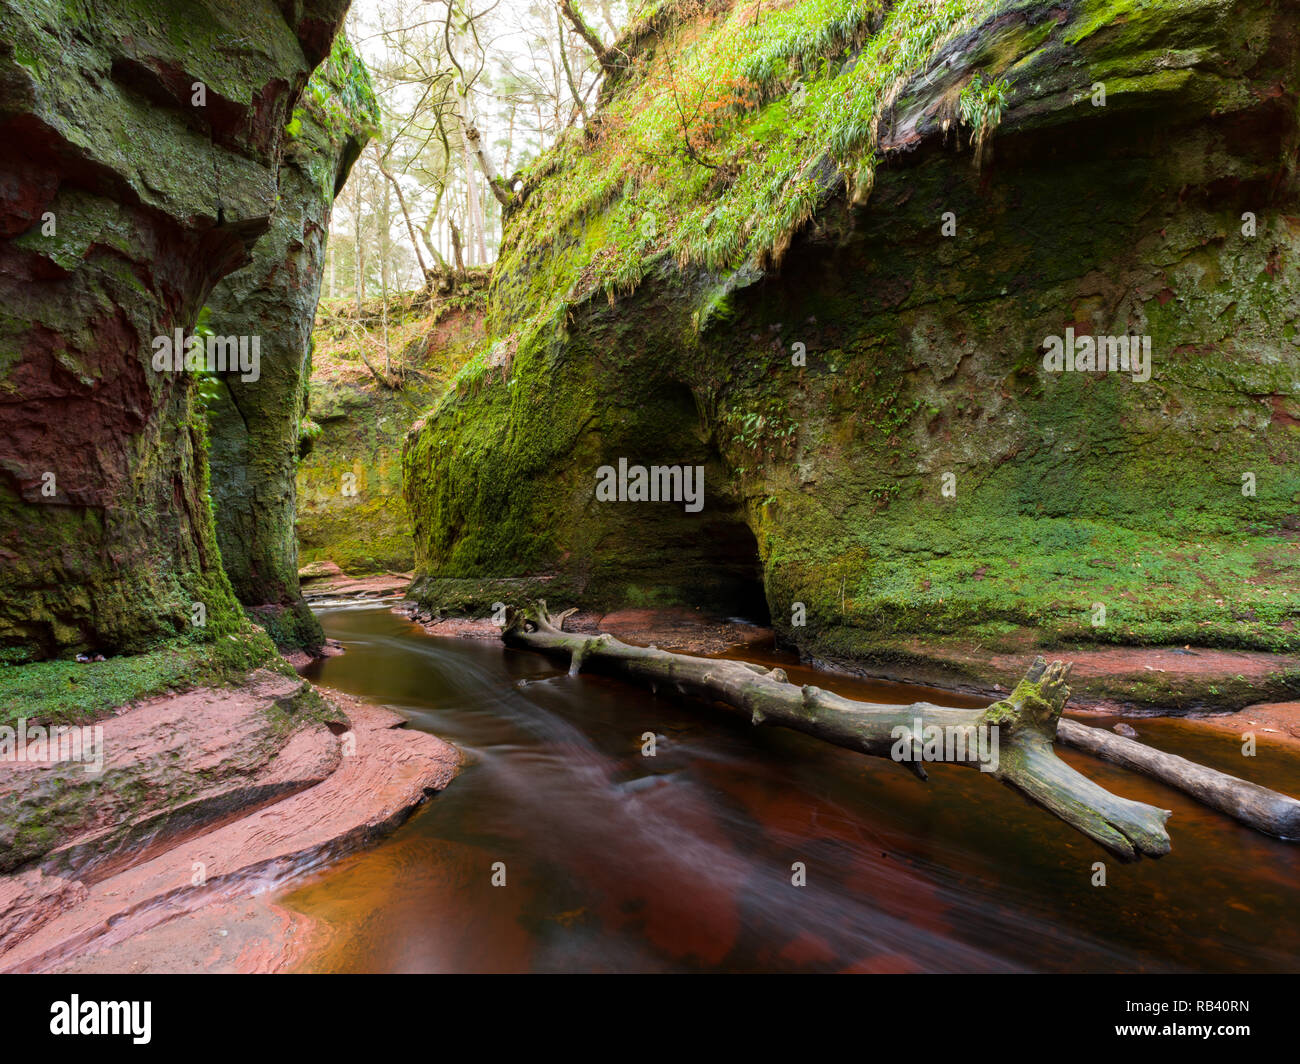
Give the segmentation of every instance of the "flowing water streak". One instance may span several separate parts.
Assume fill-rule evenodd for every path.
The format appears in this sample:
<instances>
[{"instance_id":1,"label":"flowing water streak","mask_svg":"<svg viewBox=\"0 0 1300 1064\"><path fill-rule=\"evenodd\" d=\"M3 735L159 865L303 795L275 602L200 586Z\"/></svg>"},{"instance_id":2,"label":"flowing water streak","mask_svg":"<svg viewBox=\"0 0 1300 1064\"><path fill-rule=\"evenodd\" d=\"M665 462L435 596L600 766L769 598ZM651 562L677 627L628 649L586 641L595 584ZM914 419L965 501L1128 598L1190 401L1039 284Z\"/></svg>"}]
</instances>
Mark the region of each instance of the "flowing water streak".
<instances>
[{"instance_id":1,"label":"flowing water streak","mask_svg":"<svg viewBox=\"0 0 1300 1064\"><path fill-rule=\"evenodd\" d=\"M334 934L308 965L316 970L461 971L855 970L860 971L1130 970L1296 970L1300 965L1300 848L1258 835L1151 781L1067 751L1070 763L1123 795L1172 808L1173 854L1161 861L1122 866L1040 810L970 769L935 765L925 785L889 761L867 758L709 708L675 703L600 677L572 676L540 656L473 640L433 639L383 608L323 611L326 633L345 642L347 653L312 666L311 678L401 710L412 723L462 747L469 763L458 779L390 839L315 876L286 897L289 905L325 922ZM1300 757L1264 744L1254 762L1239 757L1239 743L1177 722L1140 721L1144 740L1292 793L1300 793ZM769 654L797 683L810 682L862 700L972 704L934 691L833 678ZM1096 861L1106 861L1107 886L1092 886ZM641 756L645 733L657 735L655 758ZM491 885L495 863L505 865L506 886ZM806 886L792 885L797 862L806 868Z\"/></svg>"}]
</instances>

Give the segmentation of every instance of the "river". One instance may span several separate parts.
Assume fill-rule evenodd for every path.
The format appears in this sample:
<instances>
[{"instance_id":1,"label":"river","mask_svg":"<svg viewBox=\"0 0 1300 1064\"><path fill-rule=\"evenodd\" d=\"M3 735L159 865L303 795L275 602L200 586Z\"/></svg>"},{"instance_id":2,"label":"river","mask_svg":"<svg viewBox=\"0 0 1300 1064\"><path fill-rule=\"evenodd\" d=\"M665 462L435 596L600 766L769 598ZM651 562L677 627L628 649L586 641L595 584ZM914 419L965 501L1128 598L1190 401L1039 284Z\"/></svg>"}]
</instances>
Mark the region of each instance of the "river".
<instances>
[{"instance_id":1,"label":"river","mask_svg":"<svg viewBox=\"0 0 1300 1064\"><path fill-rule=\"evenodd\" d=\"M1261 836L1161 785L1070 751L1062 755L1100 783L1128 797L1170 808L1173 852L1164 859L1124 865L1014 793L969 768L932 764L925 784L891 761L865 757L703 706L684 705L596 676L572 677L540 655L475 640L434 638L381 606L321 610L326 633L346 645L346 653L310 666L310 679L392 708L465 752L462 775L389 838L318 873L285 894L282 903L321 922L330 933L304 966L313 971L473 972L562 971L1296 971L1300 964L1300 847ZM1253 760L1241 757L1239 741L1177 720L1134 721L1144 741L1293 794L1300 794L1300 756L1264 743ZM781 664L792 679L873 701L973 704L929 689L858 681L801 668L776 651L746 657ZM642 756L643 734L655 734L656 756Z\"/></svg>"}]
</instances>

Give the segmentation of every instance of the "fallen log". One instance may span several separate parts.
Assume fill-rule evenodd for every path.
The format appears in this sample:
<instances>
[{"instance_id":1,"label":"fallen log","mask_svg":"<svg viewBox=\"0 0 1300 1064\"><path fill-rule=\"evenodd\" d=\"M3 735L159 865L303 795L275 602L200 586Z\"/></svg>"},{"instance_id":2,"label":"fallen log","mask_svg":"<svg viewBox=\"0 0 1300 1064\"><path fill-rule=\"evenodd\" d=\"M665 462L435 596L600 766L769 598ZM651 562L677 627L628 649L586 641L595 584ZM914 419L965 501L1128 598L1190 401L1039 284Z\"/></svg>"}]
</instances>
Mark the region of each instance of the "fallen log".
<instances>
[{"instance_id":1,"label":"fallen log","mask_svg":"<svg viewBox=\"0 0 1300 1064\"><path fill-rule=\"evenodd\" d=\"M924 780L923 760L948 761L982 769L1124 860L1168 854L1171 844L1164 824L1170 811L1113 795L1054 756L1053 742L1069 690L1065 682L1071 666L1038 658L1010 696L983 709L952 709L921 702L906 706L855 702L810 685L801 687L787 682L784 671L739 661L701 658L627 645L607 634L595 636L563 632L562 626L571 609L552 617L541 600L532 611L511 610L501 636L506 644L568 658L571 675L585 668L618 676L652 689L722 703L747 712L754 724L766 723L799 731L847 749L899 761ZM971 752L992 750L993 758L971 757Z\"/></svg>"},{"instance_id":2,"label":"fallen log","mask_svg":"<svg viewBox=\"0 0 1300 1064\"><path fill-rule=\"evenodd\" d=\"M1198 801L1268 835L1287 840L1300 840L1300 801L1267 788L1101 729L1063 718L1058 723L1057 742L1149 776L1186 793Z\"/></svg>"}]
</instances>

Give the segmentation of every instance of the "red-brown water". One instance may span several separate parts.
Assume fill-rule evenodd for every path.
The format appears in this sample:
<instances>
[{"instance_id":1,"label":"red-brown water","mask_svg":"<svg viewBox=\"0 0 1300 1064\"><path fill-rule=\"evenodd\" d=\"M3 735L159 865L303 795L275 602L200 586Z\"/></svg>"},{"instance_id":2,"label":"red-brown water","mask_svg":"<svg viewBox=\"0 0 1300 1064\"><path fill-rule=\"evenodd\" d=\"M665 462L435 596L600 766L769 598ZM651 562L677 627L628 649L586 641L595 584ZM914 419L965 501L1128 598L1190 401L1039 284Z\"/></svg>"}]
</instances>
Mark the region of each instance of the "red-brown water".
<instances>
[{"instance_id":1,"label":"red-brown water","mask_svg":"<svg viewBox=\"0 0 1300 1064\"><path fill-rule=\"evenodd\" d=\"M325 923L332 935L306 967L321 971L659 971L663 970L986 971L1300 970L1300 846L1261 836L1157 783L1067 751L1071 763L1117 793L1172 809L1173 854L1160 860L1123 865L1043 811L969 767L932 765L925 784L890 761L864 757L703 706L680 704L600 677L572 677L539 655L472 640L434 639L384 609L324 611L325 630L349 649L313 667L311 678L397 710L465 751L468 763L456 781L385 842L329 868L287 895L286 904ZM1291 793L1300 795L1300 757L1279 746L1261 745L1255 759L1241 757L1239 742L1178 721L1133 721L1146 742ZM928 689L854 681L782 663L792 678L872 701L972 704ZM659 735L657 757L640 756L645 732ZM794 863L806 865L807 886L792 885ZM491 885L495 862L505 864L506 886ZM1106 865L1106 886L1091 885L1098 861Z\"/></svg>"}]
</instances>

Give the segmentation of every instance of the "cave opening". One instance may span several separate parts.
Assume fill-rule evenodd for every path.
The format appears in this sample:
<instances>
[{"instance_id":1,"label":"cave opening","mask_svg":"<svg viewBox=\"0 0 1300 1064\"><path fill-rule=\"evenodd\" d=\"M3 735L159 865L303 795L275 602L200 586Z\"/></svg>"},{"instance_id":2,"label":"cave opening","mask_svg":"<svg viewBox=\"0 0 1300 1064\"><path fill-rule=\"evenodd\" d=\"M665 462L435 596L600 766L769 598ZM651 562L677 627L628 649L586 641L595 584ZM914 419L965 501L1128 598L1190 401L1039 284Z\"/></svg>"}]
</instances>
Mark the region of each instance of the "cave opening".
<instances>
[{"instance_id":1,"label":"cave opening","mask_svg":"<svg viewBox=\"0 0 1300 1064\"><path fill-rule=\"evenodd\" d=\"M762 561L740 482L719 448L713 425L690 387L679 381L657 379L637 391L637 402L619 409L602 436L592 490L592 526L597 533L592 587L603 587L605 602L627 606L688 606L721 617L735 618L765 626L770 623Z\"/></svg>"},{"instance_id":2,"label":"cave opening","mask_svg":"<svg viewBox=\"0 0 1300 1064\"><path fill-rule=\"evenodd\" d=\"M707 523L701 531L701 554L698 561L701 571L710 574L701 584L701 589L708 597L707 607L723 615L762 626L770 626L771 618L764 587L763 570L756 538L746 522L738 517L724 517L720 516Z\"/></svg>"}]
</instances>

